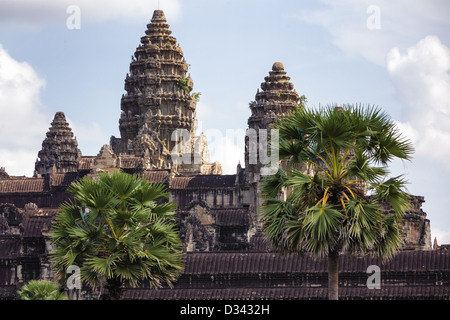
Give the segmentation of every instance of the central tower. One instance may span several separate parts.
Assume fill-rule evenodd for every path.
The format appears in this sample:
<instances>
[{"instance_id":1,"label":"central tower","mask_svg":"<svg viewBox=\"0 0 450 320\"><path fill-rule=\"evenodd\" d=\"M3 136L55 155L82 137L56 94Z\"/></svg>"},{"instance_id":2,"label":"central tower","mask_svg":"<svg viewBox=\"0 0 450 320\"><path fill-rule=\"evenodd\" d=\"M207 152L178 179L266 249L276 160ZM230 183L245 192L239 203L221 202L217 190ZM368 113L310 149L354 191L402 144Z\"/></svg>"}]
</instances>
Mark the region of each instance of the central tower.
<instances>
[{"instance_id":1,"label":"central tower","mask_svg":"<svg viewBox=\"0 0 450 320\"><path fill-rule=\"evenodd\" d=\"M125 93L121 100L121 113L119 124L121 139L111 137L111 146L116 154L126 154L149 157L150 169L172 169L199 174L204 173L221 173L220 164L208 165L209 153L204 135L196 138L195 133L197 129L196 110L196 104L199 94L192 93L193 85L183 53L175 37L172 36L163 11L155 9L151 22L147 26L146 35L142 37L130 64L130 72L126 75L125 84ZM180 141L175 139L173 134L179 128L190 134L184 136L182 153L191 152L193 158L202 160L175 166L171 160L171 152Z\"/></svg>"}]
</instances>

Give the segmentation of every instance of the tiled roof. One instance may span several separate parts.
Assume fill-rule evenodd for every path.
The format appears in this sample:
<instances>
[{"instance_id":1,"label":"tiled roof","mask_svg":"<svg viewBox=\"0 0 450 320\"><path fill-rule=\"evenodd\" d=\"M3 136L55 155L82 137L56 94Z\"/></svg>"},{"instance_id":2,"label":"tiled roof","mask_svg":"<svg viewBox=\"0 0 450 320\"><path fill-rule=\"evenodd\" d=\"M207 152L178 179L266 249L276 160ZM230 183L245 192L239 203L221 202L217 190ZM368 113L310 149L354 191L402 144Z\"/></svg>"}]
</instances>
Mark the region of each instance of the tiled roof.
<instances>
[{"instance_id":1,"label":"tiled roof","mask_svg":"<svg viewBox=\"0 0 450 320\"><path fill-rule=\"evenodd\" d=\"M261 233L256 233L250 240L250 248L254 251L261 251L259 252L269 251L270 245L268 241L265 236Z\"/></svg>"},{"instance_id":2,"label":"tiled roof","mask_svg":"<svg viewBox=\"0 0 450 320\"><path fill-rule=\"evenodd\" d=\"M309 255L300 256L296 255L283 256L275 253L255 252L233 252L199 253L186 253L184 272L172 289L165 287L157 290L141 288L127 290L125 298L130 299L184 299L188 300L225 299L235 300L254 299L327 299L327 260L313 258ZM340 256L340 284L339 291L340 299L450 299L449 277L450 273L450 252L446 250L434 250L424 251L399 252L391 261L384 264L378 264L376 259L366 257ZM368 278L367 267L372 264L379 265L382 273L380 290L368 290L366 283Z\"/></svg>"},{"instance_id":3,"label":"tiled roof","mask_svg":"<svg viewBox=\"0 0 450 320\"><path fill-rule=\"evenodd\" d=\"M302 256L290 254L285 256L274 253L260 252L218 252L214 253L187 253L186 260L185 274L197 274L206 272L209 274L232 273L275 272L279 273L292 272L327 272L327 264L326 260L320 259L316 259L310 255L306 254ZM450 252L445 250L431 250L429 251L404 251L400 252L390 261L382 265L383 271L402 272L440 270L450 270ZM368 265L380 265L379 261L375 258L364 256L358 256L348 257L341 254L339 264L341 272L366 272Z\"/></svg>"},{"instance_id":4,"label":"tiled roof","mask_svg":"<svg viewBox=\"0 0 450 320\"><path fill-rule=\"evenodd\" d=\"M316 266L315 271L320 272L326 271L326 264L321 263L310 256L301 257L296 255L282 256L275 253L223 252L215 253L187 253L184 274L197 274L201 273L216 274L244 274L256 272L298 272L310 270L311 267Z\"/></svg>"},{"instance_id":5,"label":"tiled roof","mask_svg":"<svg viewBox=\"0 0 450 320\"><path fill-rule=\"evenodd\" d=\"M42 208L37 210L33 215L24 220L23 225L24 228L23 235L24 238L37 238L42 237L42 232L45 225L49 230L52 225L52 220L59 210L60 209L46 208Z\"/></svg>"},{"instance_id":6,"label":"tiled roof","mask_svg":"<svg viewBox=\"0 0 450 320\"><path fill-rule=\"evenodd\" d=\"M78 173L65 173L61 174L53 174L51 177L51 184L52 188L54 186L67 187L73 182L78 179Z\"/></svg>"},{"instance_id":7,"label":"tiled roof","mask_svg":"<svg viewBox=\"0 0 450 320\"><path fill-rule=\"evenodd\" d=\"M168 183L169 176L169 172L166 170L147 170L142 173L142 177L146 180L151 183Z\"/></svg>"},{"instance_id":8,"label":"tiled roof","mask_svg":"<svg viewBox=\"0 0 450 320\"><path fill-rule=\"evenodd\" d=\"M233 188L235 185L236 175L197 175L199 176L185 177L175 177L172 179L170 187L175 190L178 189L206 189L217 188L221 189L226 188Z\"/></svg>"},{"instance_id":9,"label":"tiled roof","mask_svg":"<svg viewBox=\"0 0 450 320\"><path fill-rule=\"evenodd\" d=\"M217 224L223 226L249 226L249 215L248 208L232 208L230 209L211 209L211 213L215 215Z\"/></svg>"},{"instance_id":10,"label":"tiled roof","mask_svg":"<svg viewBox=\"0 0 450 320\"><path fill-rule=\"evenodd\" d=\"M201 175L190 177L174 177L171 182L171 189L209 189L216 188L223 189L234 188L236 175ZM9 178L7 179L0 179L0 193L18 193L45 192L45 178ZM67 187L74 181L78 179L78 173L64 173L60 174L53 174L51 180L51 187L59 186L63 187ZM154 183L168 183L169 179L169 172L165 170L147 170L141 175L148 181ZM92 169L93 158L83 157L79 163L79 170L88 170ZM141 160L134 157L130 157L123 163L122 168L133 167L136 162Z\"/></svg>"},{"instance_id":11,"label":"tiled roof","mask_svg":"<svg viewBox=\"0 0 450 320\"><path fill-rule=\"evenodd\" d=\"M126 169L130 168L129 169L137 168L143 164L143 159L144 158L130 155L121 155L118 160L120 168Z\"/></svg>"},{"instance_id":12,"label":"tiled roof","mask_svg":"<svg viewBox=\"0 0 450 320\"><path fill-rule=\"evenodd\" d=\"M45 182L44 178L25 178L15 179L9 178L11 179L0 179L0 193L22 193L41 192L45 191Z\"/></svg>"},{"instance_id":13,"label":"tiled roof","mask_svg":"<svg viewBox=\"0 0 450 320\"><path fill-rule=\"evenodd\" d=\"M306 300L323 299L327 299L328 291L327 287L304 287L300 286L292 287L289 286L285 287L270 287L210 288L206 288L160 289L156 290L146 289L136 289L126 290L125 299L183 300L281 300L279 299L293 300L308 299ZM394 300L415 299L443 299L448 300L450 296L450 292L449 287L428 285L426 286L384 286L379 290L370 290L366 287L339 287L339 295L341 300L350 299L390 299Z\"/></svg>"}]
</instances>

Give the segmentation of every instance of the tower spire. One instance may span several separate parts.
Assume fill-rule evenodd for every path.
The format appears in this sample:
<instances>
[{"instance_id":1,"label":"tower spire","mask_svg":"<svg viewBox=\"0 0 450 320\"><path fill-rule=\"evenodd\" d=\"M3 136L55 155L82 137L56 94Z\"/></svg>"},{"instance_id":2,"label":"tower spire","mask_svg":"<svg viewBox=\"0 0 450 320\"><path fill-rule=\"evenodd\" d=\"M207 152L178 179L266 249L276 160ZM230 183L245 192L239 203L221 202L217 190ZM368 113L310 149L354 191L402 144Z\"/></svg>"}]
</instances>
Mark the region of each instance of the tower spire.
<instances>
[{"instance_id":1,"label":"tower spire","mask_svg":"<svg viewBox=\"0 0 450 320\"><path fill-rule=\"evenodd\" d=\"M255 96L255 101L250 104L251 114L248 120L248 128L254 130L258 144L260 140L259 131L261 129L270 131L272 124L279 118L287 115L293 110L294 106L298 103L299 97L298 93L294 89L294 85L290 82L290 78L287 74L281 62L276 62L272 65L272 69L261 84L262 92L259 88ZM245 146L245 169L247 173L249 181L256 182L260 180L260 172L262 165L258 158L257 163L253 163L255 158L250 159L250 152L254 152L255 141L250 141L250 137L246 135ZM270 141L270 132L267 132L267 141Z\"/></svg>"},{"instance_id":2,"label":"tower spire","mask_svg":"<svg viewBox=\"0 0 450 320\"><path fill-rule=\"evenodd\" d=\"M287 74L282 63L280 62L275 62L272 66L272 70L269 71L269 75L265 77L265 81L261 85L262 92L259 89L255 97L255 102L250 106L252 113L248 120L249 128L260 128L269 129L269 127L278 117L287 115L294 107L298 103L299 97L298 93L294 90L294 86L290 81L290 77L285 74Z\"/></svg>"},{"instance_id":3,"label":"tower spire","mask_svg":"<svg viewBox=\"0 0 450 320\"><path fill-rule=\"evenodd\" d=\"M150 160L153 168L158 169L172 168L171 152L181 141L173 141L172 135L178 128L188 132L191 144L195 142L196 114L196 104L197 98L191 94L194 84L188 72L188 65L184 58L183 53L175 37L172 36L163 10L155 10L145 32L145 36L141 37L141 44L137 47L130 65L130 73L126 75L125 84L126 94L122 97L121 104L122 113L119 120L120 140L112 136L111 145L117 155L122 153L144 156L149 148ZM186 139L184 133L182 139Z\"/></svg>"},{"instance_id":4,"label":"tower spire","mask_svg":"<svg viewBox=\"0 0 450 320\"><path fill-rule=\"evenodd\" d=\"M181 49L178 45L176 38L172 36L163 11L155 10L145 32L146 36L141 37L141 44L137 48L134 54L134 59L130 65L130 71L125 80L125 89L127 93L123 97L121 103L122 114L119 122L120 131L123 143L127 144L129 140L133 141L145 124L151 130L158 134L161 140L166 142L166 148L170 151L172 146L171 137L172 131L177 128L191 130L194 124L195 117L196 101L190 94L193 87L192 79L187 75L188 67Z\"/></svg>"},{"instance_id":5,"label":"tower spire","mask_svg":"<svg viewBox=\"0 0 450 320\"><path fill-rule=\"evenodd\" d=\"M50 174L55 167L58 173L76 172L78 167L78 161L81 154L76 140L63 112L57 112L55 115L50 127L42 144L42 148L38 153L38 159L35 164L35 174L39 175Z\"/></svg>"}]
</instances>

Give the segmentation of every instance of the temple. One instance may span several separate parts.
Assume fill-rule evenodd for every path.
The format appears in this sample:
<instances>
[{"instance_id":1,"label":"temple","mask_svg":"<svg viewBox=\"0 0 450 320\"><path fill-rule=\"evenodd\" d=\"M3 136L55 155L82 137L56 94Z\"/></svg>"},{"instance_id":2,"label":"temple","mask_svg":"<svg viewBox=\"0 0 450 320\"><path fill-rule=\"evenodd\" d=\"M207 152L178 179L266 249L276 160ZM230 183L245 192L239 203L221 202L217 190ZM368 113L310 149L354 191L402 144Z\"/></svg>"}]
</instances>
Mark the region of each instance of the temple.
<instances>
[{"instance_id":1,"label":"temple","mask_svg":"<svg viewBox=\"0 0 450 320\"><path fill-rule=\"evenodd\" d=\"M145 158L145 169L171 169L175 172L179 171L192 174L219 174L223 171L218 163L209 164L209 153L206 139L203 133L199 136L194 136L197 130L196 105L199 94L192 91L194 84L188 72L188 65L184 58L183 53L176 39L172 36L163 11L156 10L151 21L147 26L146 35L141 38L141 43L135 51L130 67L130 73L126 75L125 84L125 93L121 100L121 116L119 122L121 138L111 137L110 144L116 154L126 154ZM176 155L181 158L186 153L190 154L192 159L178 163L174 163L172 155Z\"/></svg>"},{"instance_id":2,"label":"temple","mask_svg":"<svg viewBox=\"0 0 450 320\"><path fill-rule=\"evenodd\" d=\"M282 256L272 252L265 240L257 213L260 202L258 187L261 177L271 168L260 152L258 157L253 156L262 139L268 139L266 131L275 120L287 114L301 99L281 62L273 63L250 105L251 111L245 141L245 166L237 165L235 174L223 175L220 163L210 163L207 139L204 133L197 134L196 104L199 94L193 92L194 84L188 72L188 65L178 42L172 35L163 12L156 10L134 54L125 82L119 122L120 137L112 137L96 155L83 155L63 112L56 113L37 156L33 177L17 177L9 175L6 168L0 168L0 299L16 299L18 289L32 279L53 279L53 272L48 255L52 248L49 239L49 232L60 205L69 198L66 189L73 182L87 175L96 176L99 172L119 170L140 175L148 181L165 184L171 193L171 200L177 202L180 234L186 258L185 270L173 289L167 288L152 290L143 285L127 291L126 299L327 299L326 261L294 255ZM340 294L343 299L449 299L450 251L447 245L431 245L430 222L422 208L423 196L412 196L410 209L403 218L404 244L402 250L389 262L381 266L383 273L382 290L369 290L366 285L368 266L378 263L369 257L359 256L341 256ZM82 297L86 299L94 298L91 292L83 292ZM387 205L384 210L392 210Z\"/></svg>"}]
</instances>

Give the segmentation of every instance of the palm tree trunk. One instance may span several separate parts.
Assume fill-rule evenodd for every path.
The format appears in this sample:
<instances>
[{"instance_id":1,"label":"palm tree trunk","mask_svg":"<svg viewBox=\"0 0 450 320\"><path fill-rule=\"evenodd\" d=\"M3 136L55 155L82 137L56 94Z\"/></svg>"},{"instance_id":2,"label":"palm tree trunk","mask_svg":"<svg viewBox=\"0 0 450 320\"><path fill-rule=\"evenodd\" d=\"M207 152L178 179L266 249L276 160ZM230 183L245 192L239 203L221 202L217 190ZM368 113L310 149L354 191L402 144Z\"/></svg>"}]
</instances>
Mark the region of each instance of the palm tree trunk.
<instances>
[{"instance_id":1,"label":"palm tree trunk","mask_svg":"<svg viewBox=\"0 0 450 320\"><path fill-rule=\"evenodd\" d=\"M338 284L339 262L339 254L338 250L334 250L329 253L328 258L328 299L331 300L338 300Z\"/></svg>"},{"instance_id":2,"label":"palm tree trunk","mask_svg":"<svg viewBox=\"0 0 450 320\"><path fill-rule=\"evenodd\" d=\"M107 279L107 282L106 287L109 293L105 295L105 299L108 300L120 300L123 296L123 294L124 290L122 281L117 277L114 276L114 277Z\"/></svg>"}]
</instances>

